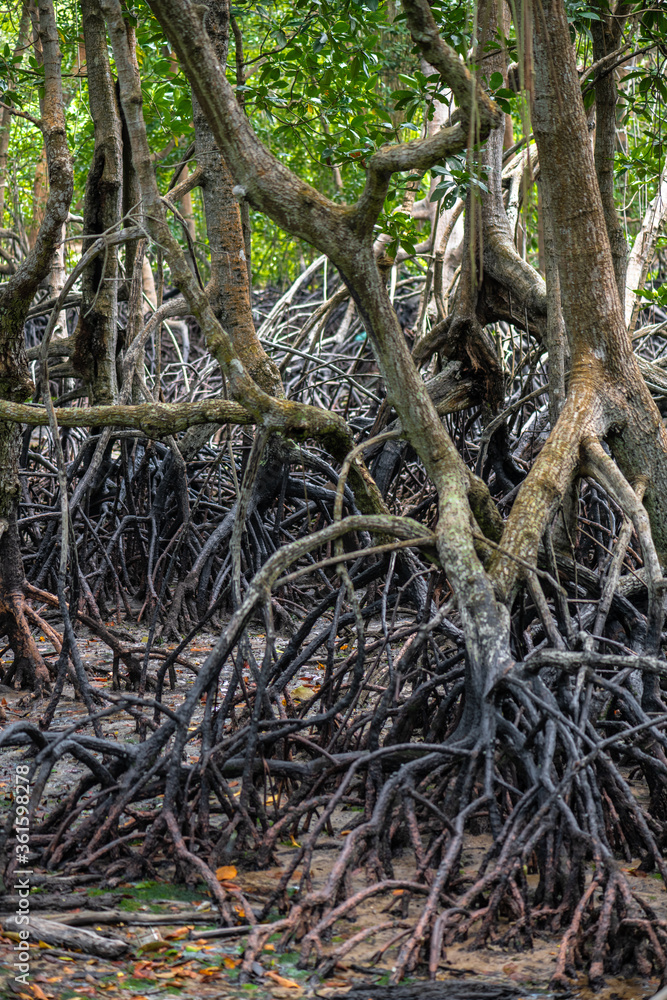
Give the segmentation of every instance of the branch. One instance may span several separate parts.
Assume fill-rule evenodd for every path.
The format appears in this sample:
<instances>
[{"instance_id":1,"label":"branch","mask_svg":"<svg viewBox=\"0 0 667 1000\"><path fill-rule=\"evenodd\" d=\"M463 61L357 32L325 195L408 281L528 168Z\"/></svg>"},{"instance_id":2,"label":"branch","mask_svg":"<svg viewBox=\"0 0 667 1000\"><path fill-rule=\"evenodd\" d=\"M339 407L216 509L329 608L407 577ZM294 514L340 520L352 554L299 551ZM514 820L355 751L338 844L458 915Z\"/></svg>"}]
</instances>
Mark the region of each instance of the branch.
<instances>
[{"instance_id":1,"label":"branch","mask_svg":"<svg viewBox=\"0 0 667 1000\"><path fill-rule=\"evenodd\" d=\"M220 150L236 182L251 205L270 216L286 231L311 243L330 255L336 255L336 248L349 246L350 236L348 221L349 208L332 202L298 177L276 159L256 136L227 79L199 15L190 0L149 0L149 5L165 31L177 54L184 71L211 127Z\"/></svg>"},{"instance_id":2,"label":"branch","mask_svg":"<svg viewBox=\"0 0 667 1000\"><path fill-rule=\"evenodd\" d=\"M96 427L103 426L143 430L149 438L158 439L183 431L194 425L231 423L245 425L254 423L252 415L238 403L219 399L210 399L194 402L186 402L167 404L157 402L135 405L104 405L88 407L65 407L54 410L59 427ZM50 423L46 407L0 400L0 420L35 426L45 426Z\"/></svg>"},{"instance_id":3,"label":"branch","mask_svg":"<svg viewBox=\"0 0 667 1000\"><path fill-rule=\"evenodd\" d=\"M0 107L13 115L24 119L30 122L42 131L44 124L42 120L26 112L20 110L12 106L0 101Z\"/></svg>"},{"instance_id":4,"label":"branch","mask_svg":"<svg viewBox=\"0 0 667 1000\"><path fill-rule=\"evenodd\" d=\"M197 284L178 242L171 232L166 219L164 202L157 188L142 111L141 80L130 56L121 4L116 0L100 0L100 6L106 17L119 79L120 94L131 143L132 153L141 189L145 223L149 234L163 249L175 283L184 296L206 339L207 346L229 380L232 393L252 415L254 422L268 428L289 433L300 439L314 435L327 442L334 453L346 453L350 444L350 432L340 415L316 407L271 397L254 382L240 361L229 336L217 319L206 294ZM171 20L183 24L182 35L195 34L202 51L188 48L187 55L196 64L188 69L199 80L197 69L202 61L211 60L213 82L220 84L215 91L223 102L231 94L231 107L225 108L225 131L235 132L226 144L234 157L248 136L251 154L260 149L260 165L256 164L243 153L240 159L247 169L262 175L261 165L268 159L267 170L274 161L254 135L244 115L240 113L232 92L218 63L207 35L202 29L191 4L179 2ZM155 11L174 8L173 0L154 0ZM298 203L303 214L307 214L307 196L302 204L300 195ZM211 95L207 90L202 99L211 107ZM228 114L240 120L230 125L226 120ZM281 168L292 184L297 181L289 172ZM210 113L220 115L221 108L213 108ZM349 245L350 232L345 233Z\"/></svg>"},{"instance_id":5,"label":"branch","mask_svg":"<svg viewBox=\"0 0 667 1000\"><path fill-rule=\"evenodd\" d=\"M201 166L197 166L195 170L191 173L184 180L170 188L168 192L168 199L172 202L178 202L188 193L196 187L200 186L203 175L203 170Z\"/></svg>"},{"instance_id":6,"label":"branch","mask_svg":"<svg viewBox=\"0 0 667 1000\"><path fill-rule=\"evenodd\" d=\"M246 199L256 208L264 212L291 234L305 239L334 259L340 259L342 250L349 254L351 234L368 236L383 204L385 185L392 172L413 169L427 169L445 157L466 148L470 141L483 141L502 113L476 82L461 59L440 37L426 0L407 0L405 7L413 37L420 45L425 56L439 71L456 96L464 122L426 139L384 148L371 158L366 189L355 207L343 206L329 200L279 162L257 138L226 77L204 28L190 0L149 0L149 4L170 39L214 134L219 147ZM467 125L473 119L478 127L471 138Z\"/></svg>"},{"instance_id":7,"label":"branch","mask_svg":"<svg viewBox=\"0 0 667 1000\"><path fill-rule=\"evenodd\" d=\"M655 43L627 52L630 44L629 42L607 54L596 61L582 73L579 84L583 84L592 74L596 74L594 78L582 92L586 94L602 76L607 75L620 65L638 56L646 53L655 47Z\"/></svg>"},{"instance_id":8,"label":"branch","mask_svg":"<svg viewBox=\"0 0 667 1000\"><path fill-rule=\"evenodd\" d=\"M456 52L441 37L427 0L403 0L403 6L413 40L418 44L425 59L438 71L453 94L461 114L461 122L449 127L444 127L434 135L408 143L383 147L370 159L366 187L357 205L356 214L362 230L370 230L382 207L389 178L393 172L410 170L424 171L468 146L485 140L493 128L499 126L502 120L502 112L484 91Z\"/></svg>"},{"instance_id":9,"label":"branch","mask_svg":"<svg viewBox=\"0 0 667 1000\"><path fill-rule=\"evenodd\" d=\"M410 171L423 172L450 156L463 151L468 143L468 131L462 122L450 127L444 127L437 133L424 139L417 139L412 142L386 146L377 151L369 160L366 186L355 208L355 220L361 232L372 231L372 227L383 206L390 177L395 172Z\"/></svg>"},{"instance_id":10,"label":"branch","mask_svg":"<svg viewBox=\"0 0 667 1000\"><path fill-rule=\"evenodd\" d=\"M483 90L470 72L461 58L441 37L427 0L402 0L412 38L419 46L424 57L441 75L452 91L463 118L468 121L474 118L479 122L479 137L475 135L475 141L482 141L492 128L499 125L502 117L502 112Z\"/></svg>"}]
</instances>

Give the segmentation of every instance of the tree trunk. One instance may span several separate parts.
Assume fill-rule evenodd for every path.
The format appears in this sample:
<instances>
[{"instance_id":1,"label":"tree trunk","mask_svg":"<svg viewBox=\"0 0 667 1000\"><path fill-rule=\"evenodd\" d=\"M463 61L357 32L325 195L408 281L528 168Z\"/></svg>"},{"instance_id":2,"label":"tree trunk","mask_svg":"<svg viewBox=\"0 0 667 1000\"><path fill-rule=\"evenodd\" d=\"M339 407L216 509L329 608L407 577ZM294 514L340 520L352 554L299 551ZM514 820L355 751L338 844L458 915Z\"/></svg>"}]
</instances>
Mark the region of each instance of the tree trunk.
<instances>
[{"instance_id":1,"label":"tree trunk","mask_svg":"<svg viewBox=\"0 0 667 1000\"><path fill-rule=\"evenodd\" d=\"M90 109L95 128L95 147L86 185L82 247L85 251L99 235L120 223L122 209L123 153L121 120L108 56L105 23L96 0L82 0L82 19L85 43ZM73 364L84 378L92 405L111 405L116 402L118 389L116 366L118 310L117 304L118 248L111 245L103 256L99 257L86 268L81 278L82 300L74 342Z\"/></svg>"},{"instance_id":2,"label":"tree trunk","mask_svg":"<svg viewBox=\"0 0 667 1000\"><path fill-rule=\"evenodd\" d=\"M58 35L51 0L39 0L39 36L43 53L45 80L42 108L43 131L49 175L49 192L42 221L31 251L0 293L0 396L8 401L23 402L31 395L34 388L29 377L23 328L27 313L39 284L50 272L55 250L68 214L73 184L72 166L66 139L62 102ZM24 612L25 599L21 590L24 580L18 533L16 523L19 499L18 458L21 441L20 424L1 423L0 429L0 523L4 528L0 544L0 627L5 630L14 653L14 662L9 675L24 686L42 690L48 681L48 672L31 636Z\"/></svg>"}]
</instances>

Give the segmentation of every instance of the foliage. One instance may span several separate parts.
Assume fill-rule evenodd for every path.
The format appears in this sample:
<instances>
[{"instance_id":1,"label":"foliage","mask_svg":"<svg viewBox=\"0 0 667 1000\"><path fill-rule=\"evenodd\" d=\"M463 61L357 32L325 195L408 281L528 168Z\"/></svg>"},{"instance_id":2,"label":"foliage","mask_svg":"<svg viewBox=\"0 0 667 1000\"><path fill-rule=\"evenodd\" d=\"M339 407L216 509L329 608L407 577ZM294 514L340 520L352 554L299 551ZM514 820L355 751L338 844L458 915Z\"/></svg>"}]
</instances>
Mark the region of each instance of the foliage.
<instances>
[{"instance_id":1,"label":"foliage","mask_svg":"<svg viewBox=\"0 0 667 1000\"><path fill-rule=\"evenodd\" d=\"M358 0L297 0L293 3L242 3L232 8L243 37L244 82L237 87L256 131L290 168L332 198L352 202L362 191L368 158L383 144L418 137L437 100L449 101L437 74L425 72L407 33L400 8L390 21L390 4ZM173 171L193 138L190 90L160 28L144 0L128 4L128 21L135 29L148 136L162 190L166 190ZM667 88L664 77L663 57L659 48L623 70L619 90L625 148L619 151L616 166L625 206L639 193L642 204L651 198L665 158L663 127ZM69 142L75 154L74 213L80 212L93 139L78 4L73 0L58 3ZM4 101L38 117L41 68L30 48L16 54L13 49L20 11L17 2L0 15L0 84ZM39 219L40 201L34 190L41 154L38 130L29 122L16 117L11 130L9 160L12 165L12 189L8 191L7 210L21 212L27 230ZM259 215L252 218L254 270L256 285L289 281L314 257L310 248L280 233L269 219ZM399 182L390 189L381 227L389 234L391 250L401 246L409 253L426 234L400 213L405 187ZM468 5L450 2L432 6L447 42L463 56L469 52L473 27L473 10ZM441 179L431 197L448 207L471 186L470 167L455 159L435 169ZM590 24L601 16L594 2L571 0L567 13L585 65L590 62ZM529 128L523 103L496 72L488 82L493 97L513 120L516 135ZM639 49L667 37L667 13L637 5L640 12L634 45ZM203 208L197 195L193 200L199 240L204 240ZM236 85L235 44L232 36L227 76ZM502 41L514 57L516 40L514 30ZM206 250L202 243L198 252L206 274ZM483 177L472 180L473 186L485 190Z\"/></svg>"}]
</instances>

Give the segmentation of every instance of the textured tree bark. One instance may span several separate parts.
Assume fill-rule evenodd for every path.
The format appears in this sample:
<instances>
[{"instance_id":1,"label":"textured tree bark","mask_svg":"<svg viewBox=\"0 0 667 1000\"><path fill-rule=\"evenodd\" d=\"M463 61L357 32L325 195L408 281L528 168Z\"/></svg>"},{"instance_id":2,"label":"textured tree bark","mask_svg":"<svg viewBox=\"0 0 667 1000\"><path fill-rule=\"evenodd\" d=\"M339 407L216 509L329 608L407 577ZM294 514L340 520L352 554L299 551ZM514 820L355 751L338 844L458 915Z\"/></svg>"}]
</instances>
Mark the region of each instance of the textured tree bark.
<instances>
[{"instance_id":1,"label":"textured tree bark","mask_svg":"<svg viewBox=\"0 0 667 1000\"><path fill-rule=\"evenodd\" d=\"M95 130L95 147L86 185L82 246L84 250L100 235L118 224L121 218L123 169L122 127L113 78L109 63L105 25L97 0L82 0L82 20L85 44L90 108ZM94 405L112 405L117 399L116 357L118 310L117 306L118 248L112 245L102 259L98 257L85 270L81 279L82 300L72 361L85 380L90 402Z\"/></svg>"},{"instance_id":2,"label":"textured tree bark","mask_svg":"<svg viewBox=\"0 0 667 1000\"><path fill-rule=\"evenodd\" d=\"M278 369L265 352L257 337L252 315L246 251L239 202L233 193L234 181L217 145L212 131L197 99L193 96L193 118L195 133L195 155L201 171L201 182L211 260L211 279L207 292L216 316L231 338L236 352L248 373L261 388L271 395L282 395L282 385ZM227 0L209 0L205 25L221 66L227 63L229 39L229 5Z\"/></svg>"},{"instance_id":3,"label":"textured tree bark","mask_svg":"<svg viewBox=\"0 0 667 1000\"><path fill-rule=\"evenodd\" d=\"M565 373L569 365L569 345L562 312L560 281L560 277L554 249L553 227L547 198L543 196L541 200L542 204L542 227L544 244L545 274L547 297L547 317L544 332L549 361L549 409L550 423L553 428L563 407L566 396L566 382Z\"/></svg>"},{"instance_id":4,"label":"textured tree bark","mask_svg":"<svg viewBox=\"0 0 667 1000\"><path fill-rule=\"evenodd\" d=\"M395 170L426 169L449 152L464 148L468 138L468 122L474 107L482 139L500 119L500 114L479 87L475 87L464 64L440 39L427 3L406 2L411 30L429 62L441 71L453 90L465 122L421 141L382 149L372 157L365 191L355 207L341 206L329 201L289 172L260 144L238 106L192 7L172 0L154 0L151 5L173 43L226 161L249 200L291 233L304 237L328 255L343 275L371 335L372 344L386 383L389 397L398 412L404 432L421 457L438 492L441 510L437 544L440 556L457 595L467 628L469 697L463 727L480 714L484 693L500 671L508 665L507 614L498 604L475 549L471 513L467 498L470 478L442 423L412 360L372 251L373 225L381 209L391 175ZM240 403L254 408L246 388L238 382ZM221 351L219 357L224 369L225 359Z\"/></svg>"},{"instance_id":5,"label":"textured tree bark","mask_svg":"<svg viewBox=\"0 0 667 1000\"><path fill-rule=\"evenodd\" d=\"M624 302L628 250L624 230L616 211L614 200L614 161L616 141L616 123L617 91L613 70L597 77L595 84L596 131L595 136L595 166L611 251L619 297ZM593 40L593 56L595 63L618 48L627 18L632 9L632 5L621 0L611 17L600 4L601 20L591 21L591 32Z\"/></svg>"},{"instance_id":6,"label":"textured tree bark","mask_svg":"<svg viewBox=\"0 0 667 1000\"><path fill-rule=\"evenodd\" d=\"M546 290L543 278L518 252L514 240L514 233L505 210L502 189L502 169L505 134L505 115L491 132L481 152L481 163L487 174L488 193L481 193L480 223L484 271L510 292L519 312L527 309L531 314L542 317L546 314ZM507 54L497 44L497 32L507 37L509 26L508 8L504 0L486 0L478 6L479 40L478 53L484 53L481 63L481 71L488 80L495 71L507 78Z\"/></svg>"},{"instance_id":7,"label":"textured tree bark","mask_svg":"<svg viewBox=\"0 0 667 1000\"><path fill-rule=\"evenodd\" d=\"M40 0L38 27L45 73L44 96L42 103L42 124L49 175L49 193L42 222L30 253L0 292L0 398L22 404L34 389L28 373L23 327L28 310L40 282L49 274L55 250L68 214L73 184L72 166L66 139L62 101L58 34L51 0ZM18 460L21 441L20 424L0 423L0 525L4 528L0 541L0 626L7 634L15 659L10 671L22 685L40 690L48 683L48 671L33 641L25 618L22 588L24 580L16 521L19 497Z\"/></svg>"},{"instance_id":8,"label":"textured tree bark","mask_svg":"<svg viewBox=\"0 0 667 1000\"><path fill-rule=\"evenodd\" d=\"M555 255L560 277L563 314L571 344L572 366L568 396L558 422L526 480L509 517L503 537L503 547L535 561L543 527L561 501L580 466L583 442L606 438L627 480L649 476L644 502L649 513L655 543L662 558L667 552L665 493L667 485L667 433L638 367L626 330L602 200L597 179L575 61L562 0L544 2L534 20L534 49L535 65L533 126L553 229ZM493 570L496 585L508 601L521 575L516 564L496 555Z\"/></svg>"}]
</instances>

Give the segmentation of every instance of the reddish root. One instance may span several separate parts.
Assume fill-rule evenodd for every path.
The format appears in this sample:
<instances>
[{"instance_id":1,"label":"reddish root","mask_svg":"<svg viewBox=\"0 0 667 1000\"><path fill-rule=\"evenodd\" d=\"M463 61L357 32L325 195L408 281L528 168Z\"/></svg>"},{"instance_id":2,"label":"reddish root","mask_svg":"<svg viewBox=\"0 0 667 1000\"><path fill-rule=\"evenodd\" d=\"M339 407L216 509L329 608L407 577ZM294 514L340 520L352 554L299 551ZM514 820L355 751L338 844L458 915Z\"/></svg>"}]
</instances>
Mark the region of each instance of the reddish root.
<instances>
[{"instance_id":1,"label":"reddish root","mask_svg":"<svg viewBox=\"0 0 667 1000\"><path fill-rule=\"evenodd\" d=\"M236 922L226 893L210 868L203 860L189 851L179 828L177 820L171 811L165 810L163 814L165 822L173 841L177 856L181 862L194 871L205 881L218 908L226 926L233 926ZM239 892L242 901L245 905L244 910L246 915L254 922L252 911Z\"/></svg>"},{"instance_id":2,"label":"reddish root","mask_svg":"<svg viewBox=\"0 0 667 1000\"><path fill-rule=\"evenodd\" d=\"M44 631L48 633L50 638L53 631L29 606L22 591L2 591L0 595L0 631L6 635L15 658L2 680L6 684L30 690L40 695L49 690L52 675L38 648L31 631L28 619L37 620L40 628L47 626Z\"/></svg>"}]
</instances>

